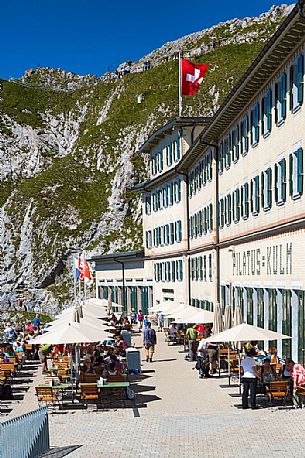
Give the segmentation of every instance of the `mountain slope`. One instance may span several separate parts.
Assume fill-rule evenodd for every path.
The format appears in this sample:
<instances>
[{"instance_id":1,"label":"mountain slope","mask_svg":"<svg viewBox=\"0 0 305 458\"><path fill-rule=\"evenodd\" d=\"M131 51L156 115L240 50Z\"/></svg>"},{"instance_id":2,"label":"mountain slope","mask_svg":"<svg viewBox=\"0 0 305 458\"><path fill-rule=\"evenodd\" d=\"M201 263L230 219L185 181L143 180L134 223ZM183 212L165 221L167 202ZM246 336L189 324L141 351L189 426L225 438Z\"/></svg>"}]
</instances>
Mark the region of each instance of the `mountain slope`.
<instances>
[{"instance_id":1,"label":"mountain slope","mask_svg":"<svg viewBox=\"0 0 305 458\"><path fill-rule=\"evenodd\" d=\"M135 249L142 246L141 212L138 199L127 189L146 175L147 158L138 156L138 148L154 130L177 115L178 96L177 91L178 69L176 52L181 46L195 62L209 62L210 66L203 88L198 94L184 102L183 116L212 116L230 90L247 68L270 36L287 15L291 7L274 8L257 18L230 21L167 44L135 63L123 63L117 71L98 78L94 76L81 77L61 70L41 69L28 71L21 80L4 81L0 99L0 272L1 300L15 299L20 292L28 292L29 301L46 301L52 307L69 299L71 249L81 247L88 255L115 250ZM149 62L151 69L142 72L143 62ZM144 95L143 103L138 103L138 95Z\"/></svg>"}]
</instances>

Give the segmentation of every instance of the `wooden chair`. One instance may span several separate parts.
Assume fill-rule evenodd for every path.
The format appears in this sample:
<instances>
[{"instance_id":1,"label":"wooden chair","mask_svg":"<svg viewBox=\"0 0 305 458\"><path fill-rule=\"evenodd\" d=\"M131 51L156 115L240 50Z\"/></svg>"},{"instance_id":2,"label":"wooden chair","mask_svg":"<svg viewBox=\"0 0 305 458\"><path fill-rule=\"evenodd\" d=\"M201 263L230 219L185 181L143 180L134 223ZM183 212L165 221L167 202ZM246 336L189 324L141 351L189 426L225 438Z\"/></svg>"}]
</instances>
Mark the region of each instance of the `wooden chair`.
<instances>
[{"instance_id":1,"label":"wooden chair","mask_svg":"<svg viewBox=\"0 0 305 458\"><path fill-rule=\"evenodd\" d=\"M38 399L38 403L40 406L43 402L47 405L52 404L54 407L54 403L57 402L59 403L58 392L59 391L55 389L55 390L51 387L35 387L37 399Z\"/></svg>"},{"instance_id":2,"label":"wooden chair","mask_svg":"<svg viewBox=\"0 0 305 458\"><path fill-rule=\"evenodd\" d=\"M271 406L273 401L276 398L281 398L283 401L285 406L287 400L289 388L289 382L285 381L273 381L266 385L266 394L269 399L270 403Z\"/></svg>"},{"instance_id":3,"label":"wooden chair","mask_svg":"<svg viewBox=\"0 0 305 458\"><path fill-rule=\"evenodd\" d=\"M118 374L120 375L110 375L107 377L107 381L110 382L122 382L126 381L126 375L122 374Z\"/></svg>"},{"instance_id":4,"label":"wooden chair","mask_svg":"<svg viewBox=\"0 0 305 458\"><path fill-rule=\"evenodd\" d=\"M3 369L5 370L0 369L0 377L4 377L8 380L10 380L12 378L12 374L11 370Z\"/></svg>"},{"instance_id":5,"label":"wooden chair","mask_svg":"<svg viewBox=\"0 0 305 458\"><path fill-rule=\"evenodd\" d=\"M80 398L82 402L83 400L84 405L88 406L88 401L98 401L99 399L99 393L97 385L91 385L81 384L80 389L81 387L81 394Z\"/></svg>"},{"instance_id":6,"label":"wooden chair","mask_svg":"<svg viewBox=\"0 0 305 458\"><path fill-rule=\"evenodd\" d=\"M98 381L99 376L95 374L91 374L83 373L81 379L82 382L87 383L94 383Z\"/></svg>"},{"instance_id":7,"label":"wooden chair","mask_svg":"<svg viewBox=\"0 0 305 458\"><path fill-rule=\"evenodd\" d=\"M15 374L15 365L12 363L1 363L0 366L0 370L9 370L11 371L11 375L14 376Z\"/></svg>"}]
</instances>

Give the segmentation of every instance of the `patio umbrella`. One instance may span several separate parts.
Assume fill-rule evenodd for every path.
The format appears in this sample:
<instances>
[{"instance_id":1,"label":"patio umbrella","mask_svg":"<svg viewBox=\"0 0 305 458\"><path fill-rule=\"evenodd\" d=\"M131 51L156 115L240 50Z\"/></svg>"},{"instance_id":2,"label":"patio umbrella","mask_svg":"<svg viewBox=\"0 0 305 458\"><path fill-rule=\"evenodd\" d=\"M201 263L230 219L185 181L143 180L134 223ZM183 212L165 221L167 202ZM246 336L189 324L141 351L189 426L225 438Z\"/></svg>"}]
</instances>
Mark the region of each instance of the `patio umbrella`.
<instances>
[{"instance_id":1,"label":"patio umbrella","mask_svg":"<svg viewBox=\"0 0 305 458\"><path fill-rule=\"evenodd\" d=\"M206 342L217 342L215 343L224 342L234 342L253 341L257 341L261 340L265 341L272 340L276 340L291 339L291 337L283 334L258 327L244 323L243 323L227 330L214 335L208 338Z\"/></svg>"},{"instance_id":2,"label":"patio umbrella","mask_svg":"<svg viewBox=\"0 0 305 458\"><path fill-rule=\"evenodd\" d=\"M197 309L198 310L188 310L184 313L183 317L179 317L175 319L175 323L209 323L213 322L214 314L214 313L210 311Z\"/></svg>"},{"instance_id":3,"label":"patio umbrella","mask_svg":"<svg viewBox=\"0 0 305 458\"><path fill-rule=\"evenodd\" d=\"M219 302L218 304L217 302L215 308L214 312L213 329L213 335L220 333L223 329L223 322L221 310Z\"/></svg>"},{"instance_id":4,"label":"patio umbrella","mask_svg":"<svg viewBox=\"0 0 305 458\"><path fill-rule=\"evenodd\" d=\"M149 311L152 312L163 312L161 313L168 311L173 308L180 305L184 305L173 301L164 301L158 304L157 304L151 308L150 309Z\"/></svg>"},{"instance_id":5,"label":"patio umbrella","mask_svg":"<svg viewBox=\"0 0 305 458\"><path fill-rule=\"evenodd\" d=\"M108 327L105 323L98 319L93 316L86 317L78 319L74 319L74 317L68 315L52 322L50 327L47 328L48 332L50 332L69 323L78 322L78 323L87 324L87 325L100 330L104 330Z\"/></svg>"},{"instance_id":6,"label":"patio umbrella","mask_svg":"<svg viewBox=\"0 0 305 458\"><path fill-rule=\"evenodd\" d=\"M232 315L232 309L230 305L225 306L224 317L223 321L224 325L223 326L224 330L230 329L231 328L233 324Z\"/></svg>"},{"instance_id":7,"label":"patio umbrella","mask_svg":"<svg viewBox=\"0 0 305 458\"><path fill-rule=\"evenodd\" d=\"M86 343L97 342L108 339L108 333L105 332L85 323L69 322L64 325L46 333L32 340L31 343L43 345L44 344L52 344L50 345L61 344Z\"/></svg>"},{"instance_id":8,"label":"patio umbrella","mask_svg":"<svg viewBox=\"0 0 305 458\"><path fill-rule=\"evenodd\" d=\"M243 323L242 313L241 310L240 306L236 306L234 316L234 321L233 319L234 326L237 326Z\"/></svg>"},{"instance_id":9,"label":"patio umbrella","mask_svg":"<svg viewBox=\"0 0 305 458\"><path fill-rule=\"evenodd\" d=\"M107 313L109 316L112 312L112 292L111 288L108 288L108 296L107 309Z\"/></svg>"},{"instance_id":10,"label":"patio umbrella","mask_svg":"<svg viewBox=\"0 0 305 458\"><path fill-rule=\"evenodd\" d=\"M163 316L168 318L173 317L180 316L180 314L184 312L186 308L183 304L174 305L174 306L169 309L166 309L164 313L163 311L162 314Z\"/></svg>"}]
</instances>

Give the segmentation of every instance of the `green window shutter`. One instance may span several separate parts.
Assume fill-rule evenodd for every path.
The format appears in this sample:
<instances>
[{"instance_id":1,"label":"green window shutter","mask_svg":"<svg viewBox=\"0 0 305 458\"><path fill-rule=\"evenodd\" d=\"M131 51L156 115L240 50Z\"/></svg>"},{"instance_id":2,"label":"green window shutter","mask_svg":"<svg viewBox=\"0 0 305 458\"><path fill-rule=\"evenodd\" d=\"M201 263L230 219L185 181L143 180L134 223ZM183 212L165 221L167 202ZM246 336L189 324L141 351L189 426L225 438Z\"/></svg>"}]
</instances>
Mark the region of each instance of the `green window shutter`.
<instances>
[{"instance_id":1,"label":"green window shutter","mask_svg":"<svg viewBox=\"0 0 305 458\"><path fill-rule=\"evenodd\" d=\"M289 96L290 104L290 110L293 110L294 105L293 96L293 92L294 74L294 65L291 65L290 68L289 76L290 76L289 80L290 86Z\"/></svg>"},{"instance_id":2,"label":"green window shutter","mask_svg":"<svg viewBox=\"0 0 305 458\"><path fill-rule=\"evenodd\" d=\"M251 179L250 186L250 209L251 213L254 213L254 198L255 200L254 188L255 184L254 183L254 179Z\"/></svg>"},{"instance_id":3,"label":"green window shutter","mask_svg":"<svg viewBox=\"0 0 305 458\"><path fill-rule=\"evenodd\" d=\"M282 190L282 199L284 203L286 200L286 159L283 159L282 162L282 180L281 184Z\"/></svg>"},{"instance_id":4,"label":"green window shutter","mask_svg":"<svg viewBox=\"0 0 305 458\"><path fill-rule=\"evenodd\" d=\"M265 203L264 192L265 191L264 186L265 188L264 172L262 172L261 175L261 205L263 209L265 207Z\"/></svg>"},{"instance_id":5,"label":"green window shutter","mask_svg":"<svg viewBox=\"0 0 305 458\"><path fill-rule=\"evenodd\" d=\"M213 206L211 203L209 206L210 213L209 211L210 215L210 231L213 231Z\"/></svg>"},{"instance_id":6,"label":"green window shutter","mask_svg":"<svg viewBox=\"0 0 305 458\"><path fill-rule=\"evenodd\" d=\"M304 65L304 56L301 54L300 54L297 60L297 100L300 105L303 103L303 85Z\"/></svg>"},{"instance_id":7,"label":"green window shutter","mask_svg":"<svg viewBox=\"0 0 305 458\"><path fill-rule=\"evenodd\" d=\"M293 194L293 154L290 154L289 157L289 195L292 196Z\"/></svg>"},{"instance_id":8,"label":"green window shutter","mask_svg":"<svg viewBox=\"0 0 305 458\"><path fill-rule=\"evenodd\" d=\"M282 110L281 116L282 114L282 119L285 119L286 117L286 101L287 83L287 77L286 73L283 73L281 79L281 112Z\"/></svg>"},{"instance_id":9,"label":"green window shutter","mask_svg":"<svg viewBox=\"0 0 305 458\"><path fill-rule=\"evenodd\" d=\"M299 148L297 152L297 191L299 195L302 195L303 191L303 152L302 148Z\"/></svg>"},{"instance_id":10,"label":"green window shutter","mask_svg":"<svg viewBox=\"0 0 305 458\"><path fill-rule=\"evenodd\" d=\"M262 134L263 136L266 132L265 131L265 125L266 107L266 96L265 94L262 98L261 103L261 124Z\"/></svg>"},{"instance_id":11,"label":"green window shutter","mask_svg":"<svg viewBox=\"0 0 305 458\"><path fill-rule=\"evenodd\" d=\"M272 123L272 111L271 113L272 105L272 91L270 88L267 93L267 129L269 133L271 131Z\"/></svg>"},{"instance_id":12,"label":"green window shutter","mask_svg":"<svg viewBox=\"0 0 305 458\"><path fill-rule=\"evenodd\" d=\"M278 106L280 102L280 96L279 91L280 93L279 87L280 83L278 82L276 82L275 85L275 123L277 124L279 120Z\"/></svg>"},{"instance_id":13,"label":"green window shutter","mask_svg":"<svg viewBox=\"0 0 305 458\"><path fill-rule=\"evenodd\" d=\"M278 203L279 201L278 189L280 185L279 181L278 170L278 164L275 164L274 169L274 188L275 198L275 202Z\"/></svg>"},{"instance_id":14,"label":"green window shutter","mask_svg":"<svg viewBox=\"0 0 305 458\"><path fill-rule=\"evenodd\" d=\"M269 208L271 208L272 204L272 171L270 167L268 170L267 168L268 183L267 200L268 209Z\"/></svg>"},{"instance_id":15,"label":"green window shutter","mask_svg":"<svg viewBox=\"0 0 305 458\"><path fill-rule=\"evenodd\" d=\"M245 218L248 218L249 216L249 185L247 182L245 185Z\"/></svg>"}]
</instances>

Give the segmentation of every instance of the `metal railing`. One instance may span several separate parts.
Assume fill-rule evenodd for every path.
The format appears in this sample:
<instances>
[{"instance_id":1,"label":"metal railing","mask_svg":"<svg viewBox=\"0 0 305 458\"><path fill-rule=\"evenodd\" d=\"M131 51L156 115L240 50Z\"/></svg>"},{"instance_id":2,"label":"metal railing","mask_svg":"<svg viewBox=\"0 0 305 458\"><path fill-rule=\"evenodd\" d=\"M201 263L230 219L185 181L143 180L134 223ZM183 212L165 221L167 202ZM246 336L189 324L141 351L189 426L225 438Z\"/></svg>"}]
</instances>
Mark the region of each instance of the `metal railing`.
<instances>
[{"instance_id":1,"label":"metal railing","mask_svg":"<svg viewBox=\"0 0 305 458\"><path fill-rule=\"evenodd\" d=\"M0 458L34 458L45 452L49 449L49 438L48 415L48 411L47 406L3 422L0 422Z\"/></svg>"}]
</instances>

